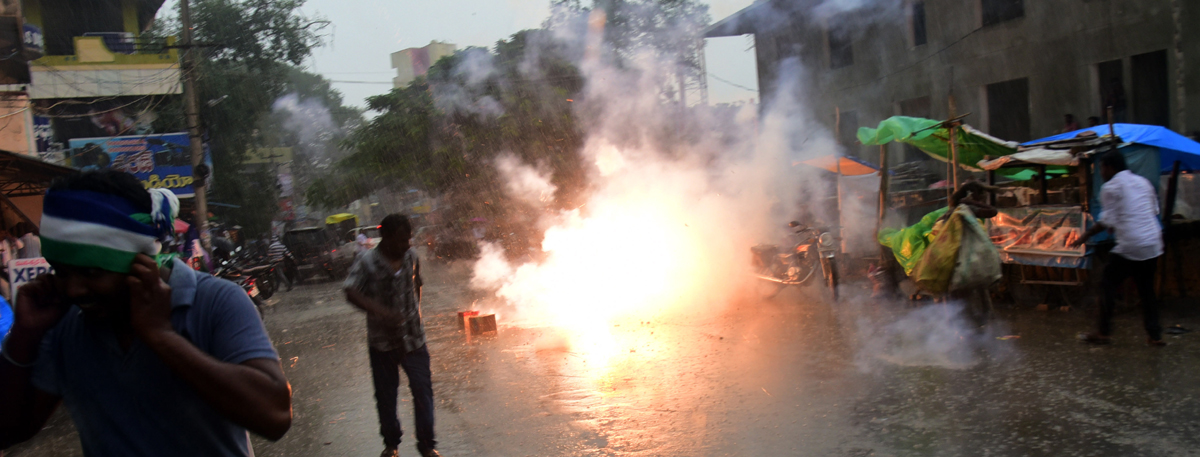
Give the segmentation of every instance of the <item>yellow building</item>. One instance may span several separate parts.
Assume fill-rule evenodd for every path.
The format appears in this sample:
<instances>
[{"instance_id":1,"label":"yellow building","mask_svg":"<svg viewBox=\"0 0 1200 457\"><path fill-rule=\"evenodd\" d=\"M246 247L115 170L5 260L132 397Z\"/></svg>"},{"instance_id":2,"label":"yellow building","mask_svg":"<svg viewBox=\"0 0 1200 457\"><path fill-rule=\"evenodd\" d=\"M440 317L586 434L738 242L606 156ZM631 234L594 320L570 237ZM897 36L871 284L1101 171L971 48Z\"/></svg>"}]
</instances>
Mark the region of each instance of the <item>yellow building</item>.
<instances>
[{"instance_id":1,"label":"yellow building","mask_svg":"<svg viewBox=\"0 0 1200 457\"><path fill-rule=\"evenodd\" d=\"M430 67L443 57L451 55L457 50L454 44L432 41L429 45L419 48L410 48L391 54L392 67L397 70L397 75L393 80L394 88L403 88L419 77L424 76Z\"/></svg>"}]
</instances>

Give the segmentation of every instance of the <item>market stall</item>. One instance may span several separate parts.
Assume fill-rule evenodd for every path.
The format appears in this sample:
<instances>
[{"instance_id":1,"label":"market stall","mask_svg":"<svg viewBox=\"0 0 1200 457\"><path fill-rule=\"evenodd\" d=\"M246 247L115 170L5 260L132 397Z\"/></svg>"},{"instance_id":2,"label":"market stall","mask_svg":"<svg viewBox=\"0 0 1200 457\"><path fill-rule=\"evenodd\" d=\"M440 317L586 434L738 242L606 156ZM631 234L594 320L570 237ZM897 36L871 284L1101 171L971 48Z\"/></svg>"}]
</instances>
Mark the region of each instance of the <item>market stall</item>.
<instances>
[{"instance_id":1,"label":"market stall","mask_svg":"<svg viewBox=\"0 0 1200 457\"><path fill-rule=\"evenodd\" d=\"M952 193L962 181L959 171L988 173L988 184L999 187L999 197L990 197L988 203L995 206L998 214L987 222L986 227L1003 263L1007 265L1005 278L1008 283L1078 285L1087 277L1081 272L1087 268L1086 253L1081 249L1073 249L1066 247L1083 232L1087 217L1079 202L1079 183L1070 191L1070 178L1051 178L1052 175L1069 173L1073 164L1071 153L1023 151L1019 144L993 137L962 123L960 118L943 121L898 116L883 121L877 129L862 128L857 135L863 144L883 145L896 141L914 146L935 159L948 162L953 168L947 172L948 180L940 191L943 196ZM903 229L881 229L878 236L881 244L889 247L906 273L912 272L920 259L924 248L930 244L934 222L947 209L927 207L919 209L921 220ZM906 192L927 195L940 189L922 189ZM888 200L897 208L898 195L892 194Z\"/></svg>"},{"instance_id":2,"label":"market stall","mask_svg":"<svg viewBox=\"0 0 1200 457\"><path fill-rule=\"evenodd\" d=\"M1187 297L1187 283L1196 281L1187 280L1187 272L1200 268L1195 256L1187 254L1200 248L1200 223L1176 212L1180 177L1200 169L1200 144L1161 126L1130 124L1115 124L1094 127L1066 133L1022 144L1020 152L1005 158L980 162L981 167L995 170L1024 164L1042 167L1073 166L1079 190L1074 194L1067 193L1062 197L1081 209L1085 220L1097 217L1102 209L1099 200L1100 187L1103 183L1099 169L1092 165L1100 155L1111 150L1119 151L1125 158L1131 172L1146 178L1154 185L1160 200L1166 252L1161 261L1158 282L1161 293ZM1092 240L1103 243L1108 235L1101 235ZM1051 197L1048 191L1043 191L1043 202ZM1086 269L1088 263L1085 259L1080 261Z\"/></svg>"}]
</instances>

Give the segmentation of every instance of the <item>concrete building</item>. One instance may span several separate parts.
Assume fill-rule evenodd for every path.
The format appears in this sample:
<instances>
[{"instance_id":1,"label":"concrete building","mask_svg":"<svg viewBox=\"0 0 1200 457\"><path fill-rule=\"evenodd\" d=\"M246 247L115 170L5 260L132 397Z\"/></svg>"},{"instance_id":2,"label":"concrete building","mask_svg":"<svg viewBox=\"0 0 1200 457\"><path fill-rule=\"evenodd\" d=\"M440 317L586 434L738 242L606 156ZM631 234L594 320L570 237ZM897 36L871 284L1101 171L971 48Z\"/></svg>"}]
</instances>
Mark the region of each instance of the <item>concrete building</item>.
<instances>
[{"instance_id":1,"label":"concrete building","mask_svg":"<svg viewBox=\"0 0 1200 457\"><path fill-rule=\"evenodd\" d=\"M1183 27L1200 23L1200 1L1184 0L901 0L864 9L837 12L838 3L816 0L761 0L710 27L706 37L755 35L759 85L765 107L783 82L797 80L817 118L833 129L836 112L841 111L839 138L852 153L873 161L878 155L854 145L854 133L859 126L872 126L895 114L941 119L949 117L952 103L957 114L970 114L964 121L1004 140L1027 141L1062 131L1065 114L1072 114L1084 128L1090 116L1104 117L1105 106L1113 105L1117 121L1162 125L1188 135L1200 126L1200 34L1184 32ZM920 151L908 150L905 159L919 159Z\"/></svg>"},{"instance_id":2,"label":"concrete building","mask_svg":"<svg viewBox=\"0 0 1200 457\"><path fill-rule=\"evenodd\" d=\"M432 41L429 45L419 48L410 48L391 54L392 68L396 69L397 75L392 81L395 88L405 87L417 78L425 75L430 67L443 57L451 55L457 50L454 44Z\"/></svg>"},{"instance_id":3,"label":"concrete building","mask_svg":"<svg viewBox=\"0 0 1200 457\"><path fill-rule=\"evenodd\" d=\"M153 133L150 127L155 117L154 108L162 104L162 97L181 94L179 54L173 37L155 38L142 36L163 4L163 0L114 0L102 2L80 2L69 0L0 0L0 53L11 57L0 60L0 129L0 150L32 155L54 162L64 162L66 146L71 139Z\"/></svg>"}]
</instances>

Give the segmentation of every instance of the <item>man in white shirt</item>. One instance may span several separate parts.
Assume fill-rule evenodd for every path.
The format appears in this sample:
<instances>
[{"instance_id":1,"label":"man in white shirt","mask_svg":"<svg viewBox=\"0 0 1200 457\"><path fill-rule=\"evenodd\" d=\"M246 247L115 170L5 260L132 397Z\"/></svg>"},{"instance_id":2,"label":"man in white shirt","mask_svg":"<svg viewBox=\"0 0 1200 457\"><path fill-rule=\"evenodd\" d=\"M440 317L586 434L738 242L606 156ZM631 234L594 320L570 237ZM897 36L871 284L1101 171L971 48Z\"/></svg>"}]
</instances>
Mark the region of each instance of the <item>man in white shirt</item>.
<instances>
[{"instance_id":1,"label":"man in white shirt","mask_svg":"<svg viewBox=\"0 0 1200 457\"><path fill-rule=\"evenodd\" d=\"M1098 332L1080 336L1084 341L1096 344L1111 343L1111 324L1118 288L1130 277L1134 278L1143 310L1144 326L1148 336L1147 343L1152 346L1163 346L1154 285L1158 258L1163 254L1162 230L1158 219L1159 207L1155 189L1147 179L1128 171L1124 156L1113 150L1100 158L1101 173L1106 182L1101 189L1101 213L1096 223L1072 246L1078 246L1094 235L1106 230L1112 232L1116 242L1103 273L1103 294Z\"/></svg>"}]
</instances>

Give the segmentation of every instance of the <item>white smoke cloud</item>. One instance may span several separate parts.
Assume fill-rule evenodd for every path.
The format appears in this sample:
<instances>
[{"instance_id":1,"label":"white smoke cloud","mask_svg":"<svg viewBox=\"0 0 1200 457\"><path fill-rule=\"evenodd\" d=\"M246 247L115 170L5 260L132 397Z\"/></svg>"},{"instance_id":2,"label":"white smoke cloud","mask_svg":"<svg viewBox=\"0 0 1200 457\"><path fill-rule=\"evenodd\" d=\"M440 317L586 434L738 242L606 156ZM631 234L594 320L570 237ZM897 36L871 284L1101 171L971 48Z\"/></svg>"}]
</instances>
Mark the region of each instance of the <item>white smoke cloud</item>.
<instances>
[{"instance_id":1,"label":"white smoke cloud","mask_svg":"<svg viewBox=\"0 0 1200 457\"><path fill-rule=\"evenodd\" d=\"M440 82L432 87L435 94L434 100L437 107L445 113L467 113L490 117L497 117L504 114L504 110L498 101L489 96L477 97L473 95L487 83L498 75L493 55L483 48L469 48L458 53L459 62L455 66L449 82Z\"/></svg>"},{"instance_id":2,"label":"white smoke cloud","mask_svg":"<svg viewBox=\"0 0 1200 457\"><path fill-rule=\"evenodd\" d=\"M671 81L679 71L674 62L648 50L623 53L620 66L612 62L613 51L599 48L597 16L581 17L555 11L553 36L570 42L566 46L586 56L580 66L587 82L576 111L586 129L582 158L590 165L585 202L575 209L545 213L540 222L544 230L543 255L536 260L512 263L498 245L485 244L473 270L472 287L492 294L489 311L502 311L507 324L565 326L576 334L607 328L613 320L657 317L663 313L716 314L744 293L751 245L783 239L785 222L795 218L810 226L845 226L846 246L855 252L879 250L874 238L877 181L865 179L844 186L844 206L839 216L836 206L823 204L836 196L829 173L800 162L842 152L831 131L815 120L809 105L809 73L796 59L780 62L774 93L764 94L761 113L754 104L730 109L684 108L664 93L663 81ZM860 369L870 371L880 364L965 368L984 360L981 351L1003 357L1014 352L995 340L1004 330L999 325L980 331L966 321L959 305L934 305L900 313L892 319L873 320L859 310L879 304L843 289L843 300L856 304L839 308L843 322L856 323ZM496 163L511 196L529 202L554 192L543 170L507 155ZM868 10L876 12L895 6L897 1L827 0L818 4L825 15ZM767 21L786 21L792 11L777 11Z\"/></svg>"},{"instance_id":3,"label":"white smoke cloud","mask_svg":"<svg viewBox=\"0 0 1200 457\"><path fill-rule=\"evenodd\" d=\"M885 319L872 321L862 316L867 313L858 313L857 319L860 347L857 364L861 371L871 372L883 365L938 367L952 369L964 369L974 366L988 358L998 361L1008 361L1018 356L1013 343L996 339L1006 335L1007 327L1001 323L993 322L985 328L978 328L967 319L963 302L951 302L943 304L930 304L903 312L899 315L887 315Z\"/></svg>"},{"instance_id":4,"label":"white smoke cloud","mask_svg":"<svg viewBox=\"0 0 1200 457\"><path fill-rule=\"evenodd\" d=\"M511 154L503 154L496 161L496 167L506 183L508 193L522 201L536 207L541 207L552 200L557 188L550 180L550 174L543 170L539 170L522 162L515 156Z\"/></svg>"},{"instance_id":5,"label":"white smoke cloud","mask_svg":"<svg viewBox=\"0 0 1200 457\"><path fill-rule=\"evenodd\" d=\"M327 141L338 129L332 118L330 111L323 103L312 99L301 99L297 93L291 93L279 98L273 103L272 108L274 112L288 114L284 123L285 128L297 134L302 142L311 144Z\"/></svg>"},{"instance_id":6,"label":"white smoke cloud","mask_svg":"<svg viewBox=\"0 0 1200 457\"><path fill-rule=\"evenodd\" d=\"M838 151L832 135L812 120L797 89L805 75L794 63L781 79L781 96L769 103L761 118L752 104L731 112L702 108L685 109L663 98L661 81L674 79L677 68L652 51L629 53L623 66L611 64L595 52L581 65L587 80L579 113L587 127L583 157L591 166L587 200L580 208L545 215L544 258L514 266L496 246L485 246L471 285L491 292L507 306L505 321L557 325L579 319L595 320L678 311L716 312L735 297L746 281L750 245L777 239L785 222L796 216L800 198L819 199L830 193L817 177L822 172L796 163ZM524 200L540 199L552 188L543 173L509 155L496 162L511 196ZM577 43L587 42L587 36L572 36Z\"/></svg>"}]
</instances>

